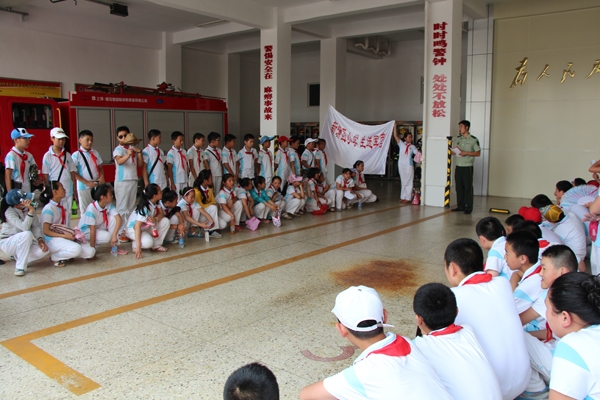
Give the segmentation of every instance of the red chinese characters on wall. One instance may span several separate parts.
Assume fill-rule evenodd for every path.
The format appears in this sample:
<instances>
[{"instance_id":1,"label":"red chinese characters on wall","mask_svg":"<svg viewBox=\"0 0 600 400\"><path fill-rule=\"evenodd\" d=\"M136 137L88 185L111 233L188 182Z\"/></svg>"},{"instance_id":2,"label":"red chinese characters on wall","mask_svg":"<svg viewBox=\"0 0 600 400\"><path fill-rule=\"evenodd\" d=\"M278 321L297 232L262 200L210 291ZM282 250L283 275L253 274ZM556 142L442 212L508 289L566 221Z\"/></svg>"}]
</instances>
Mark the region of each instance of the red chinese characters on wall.
<instances>
[{"instance_id":1,"label":"red chinese characters on wall","mask_svg":"<svg viewBox=\"0 0 600 400\"><path fill-rule=\"evenodd\" d=\"M434 57L432 61L434 66L442 65L443 66L447 61L446 57L447 45L446 37L447 33L446 29L448 24L445 21L440 23L433 23L433 55Z\"/></svg>"},{"instance_id":2,"label":"red chinese characters on wall","mask_svg":"<svg viewBox=\"0 0 600 400\"><path fill-rule=\"evenodd\" d=\"M377 134L369 136L360 136L351 132L349 132L336 121L334 121L331 126L330 130L332 135L341 141L351 146L366 149L383 148L386 137L386 133Z\"/></svg>"},{"instance_id":3,"label":"red chinese characters on wall","mask_svg":"<svg viewBox=\"0 0 600 400\"><path fill-rule=\"evenodd\" d=\"M447 79L446 75L442 74L434 74L433 78L432 87L432 117L437 118L442 117L446 117L446 107L447 83Z\"/></svg>"},{"instance_id":4,"label":"red chinese characters on wall","mask_svg":"<svg viewBox=\"0 0 600 400\"><path fill-rule=\"evenodd\" d=\"M273 75L274 71L273 66L273 46L271 45L265 45L264 48L264 64L263 69L264 79L266 80L273 79Z\"/></svg>"},{"instance_id":5,"label":"red chinese characters on wall","mask_svg":"<svg viewBox=\"0 0 600 400\"><path fill-rule=\"evenodd\" d=\"M273 94L273 86L264 86L263 91L263 110L264 120L268 121L273 120L274 101ZM272 80L274 75L273 56L273 45L264 45L264 55L263 76L265 80Z\"/></svg>"},{"instance_id":6,"label":"red chinese characters on wall","mask_svg":"<svg viewBox=\"0 0 600 400\"><path fill-rule=\"evenodd\" d=\"M265 86L263 92L263 103L264 107L263 109L264 119L267 120L272 120L273 118L273 91L272 86Z\"/></svg>"}]
</instances>

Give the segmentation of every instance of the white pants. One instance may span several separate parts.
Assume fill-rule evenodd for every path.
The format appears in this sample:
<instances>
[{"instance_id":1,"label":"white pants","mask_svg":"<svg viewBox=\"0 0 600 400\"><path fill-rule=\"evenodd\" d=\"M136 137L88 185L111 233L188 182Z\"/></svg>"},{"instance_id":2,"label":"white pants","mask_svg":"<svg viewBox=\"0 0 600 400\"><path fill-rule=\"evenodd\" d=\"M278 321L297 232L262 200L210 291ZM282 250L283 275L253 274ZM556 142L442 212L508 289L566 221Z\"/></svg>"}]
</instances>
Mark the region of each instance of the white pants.
<instances>
[{"instance_id":1,"label":"white pants","mask_svg":"<svg viewBox=\"0 0 600 400\"><path fill-rule=\"evenodd\" d=\"M300 199L293 197L291 197L286 203L284 211L288 213L293 214L297 213L301 208L305 206L306 203L306 199Z\"/></svg>"},{"instance_id":2,"label":"white pants","mask_svg":"<svg viewBox=\"0 0 600 400\"><path fill-rule=\"evenodd\" d=\"M76 242L62 238L54 237L47 242L51 255L50 257L52 261L68 260L74 258L78 258L89 259L95 257L96 250L89 245L89 243L84 244L80 244Z\"/></svg>"},{"instance_id":3,"label":"white pants","mask_svg":"<svg viewBox=\"0 0 600 400\"><path fill-rule=\"evenodd\" d=\"M553 351L555 346L555 340L545 343L525 332L525 340L527 349L529 354L531 367L532 371L530 380L526 390L529 391L535 392L544 390L550 380L550 375L552 364Z\"/></svg>"},{"instance_id":4,"label":"white pants","mask_svg":"<svg viewBox=\"0 0 600 400\"><path fill-rule=\"evenodd\" d=\"M70 226L70 222L73 217L72 215L72 211L71 209L73 201L73 195L66 197L61 201L61 203L65 209L66 213L66 221L65 225ZM79 209L79 217L85 213L85 210Z\"/></svg>"},{"instance_id":5,"label":"white pants","mask_svg":"<svg viewBox=\"0 0 600 400\"><path fill-rule=\"evenodd\" d=\"M121 182L114 182L114 189L116 201L116 208L122 219L122 226L117 228L121 231L124 231L130 214L135 207L135 203L137 192L137 188L138 180L125 180Z\"/></svg>"},{"instance_id":6,"label":"white pants","mask_svg":"<svg viewBox=\"0 0 600 400\"><path fill-rule=\"evenodd\" d=\"M600 247L595 245L596 244L592 244L591 249L591 274L593 275L597 275L600 271Z\"/></svg>"},{"instance_id":7,"label":"white pants","mask_svg":"<svg viewBox=\"0 0 600 400\"><path fill-rule=\"evenodd\" d=\"M227 226L227 222L220 220L219 215L219 209L216 205L212 204L204 209L211 217L214 223L213 228L210 229L210 231L223 229ZM198 221L202 223L209 221L205 216L199 213L198 210L199 217Z\"/></svg>"},{"instance_id":8,"label":"white pants","mask_svg":"<svg viewBox=\"0 0 600 400\"><path fill-rule=\"evenodd\" d=\"M96 229L96 245L105 244L109 244L111 241L112 235L114 231L117 227L116 226L116 217L108 215L109 223L108 231L101 229ZM88 229L84 234L88 241L90 240L90 232Z\"/></svg>"},{"instance_id":9,"label":"white pants","mask_svg":"<svg viewBox=\"0 0 600 400\"><path fill-rule=\"evenodd\" d=\"M283 197L279 200L274 202L278 207L278 208L282 213L285 208L285 205L286 203Z\"/></svg>"},{"instance_id":10,"label":"white pants","mask_svg":"<svg viewBox=\"0 0 600 400\"><path fill-rule=\"evenodd\" d=\"M234 215L235 221L235 225L239 225L241 216L243 210L243 206L240 200L233 203L231 211ZM218 214L219 216L219 220L221 224L224 223L226 227L231 221L231 216L221 209L220 209Z\"/></svg>"},{"instance_id":11,"label":"white pants","mask_svg":"<svg viewBox=\"0 0 600 400\"><path fill-rule=\"evenodd\" d=\"M344 206L343 202L345 191L335 189L336 195L335 197L336 201L336 207L339 211L345 208L345 204ZM346 204L349 205L356 203L359 199L358 200L358 196L356 196L355 199L349 200L351 199L345 199L347 200Z\"/></svg>"},{"instance_id":12,"label":"white pants","mask_svg":"<svg viewBox=\"0 0 600 400\"><path fill-rule=\"evenodd\" d=\"M412 200L413 183L414 175L414 166L409 164L402 164L398 164L399 173L401 181L401 192L400 196L401 200Z\"/></svg>"},{"instance_id":13,"label":"white pants","mask_svg":"<svg viewBox=\"0 0 600 400\"><path fill-rule=\"evenodd\" d=\"M150 229L143 229L141 233L141 249L147 249L149 248L153 249L162 246L165 237L169 229L170 225L170 221L166 218L162 218L154 227L158 232L158 238L153 238L150 232ZM132 248L137 250L137 245L135 237L135 228L127 228L126 232L128 237L132 240Z\"/></svg>"},{"instance_id":14,"label":"white pants","mask_svg":"<svg viewBox=\"0 0 600 400\"><path fill-rule=\"evenodd\" d=\"M0 240L0 249L9 256L15 256L15 270L26 270L29 263L43 258L49 254L49 252L43 252L34 237L31 231L24 231L11 236L8 238Z\"/></svg>"},{"instance_id":15,"label":"white pants","mask_svg":"<svg viewBox=\"0 0 600 400\"><path fill-rule=\"evenodd\" d=\"M268 215L271 210L264 205L266 204L260 203L256 203L254 207L253 208L253 212L256 218L261 219L266 219Z\"/></svg>"},{"instance_id":16,"label":"white pants","mask_svg":"<svg viewBox=\"0 0 600 400\"><path fill-rule=\"evenodd\" d=\"M362 204L367 203L374 202L377 200L377 196L373 194L371 190L367 189L363 189L365 190L361 190L354 192L361 195L363 197L358 201Z\"/></svg>"},{"instance_id":17,"label":"white pants","mask_svg":"<svg viewBox=\"0 0 600 400\"><path fill-rule=\"evenodd\" d=\"M321 201L317 201L312 197L306 200L306 210L307 212L311 212L319 210L321 205Z\"/></svg>"},{"instance_id":18,"label":"white pants","mask_svg":"<svg viewBox=\"0 0 600 400\"><path fill-rule=\"evenodd\" d=\"M213 181L213 192L215 195L216 196L219 192L221 188L222 178L222 176L215 176L214 174L212 175Z\"/></svg>"},{"instance_id":19,"label":"white pants","mask_svg":"<svg viewBox=\"0 0 600 400\"><path fill-rule=\"evenodd\" d=\"M93 200L91 194L91 188L89 188L82 190L78 190L79 208L80 217L85 213L89 204L93 202Z\"/></svg>"},{"instance_id":20,"label":"white pants","mask_svg":"<svg viewBox=\"0 0 600 400\"><path fill-rule=\"evenodd\" d=\"M178 196L178 200L180 200L182 197L181 193L180 195L181 190L183 190L188 184L187 182L184 182L180 183L175 183L175 187L176 187L175 191L176 191Z\"/></svg>"},{"instance_id":21,"label":"white pants","mask_svg":"<svg viewBox=\"0 0 600 400\"><path fill-rule=\"evenodd\" d=\"M169 229L165 237L165 241L169 242L173 241L177 228L171 228L172 224L173 225L177 226L179 223L179 219L177 215L174 215L169 219L170 223Z\"/></svg>"},{"instance_id":22,"label":"white pants","mask_svg":"<svg viewBox=\"0 0 600 400\"><path fill-rule=\"evenodd\" d=\"M329 188L323 195L324 198L325 196L327 206L331 207L335 206L336 200L336 192L333 188Z\"/></svg>"}]
</instances>

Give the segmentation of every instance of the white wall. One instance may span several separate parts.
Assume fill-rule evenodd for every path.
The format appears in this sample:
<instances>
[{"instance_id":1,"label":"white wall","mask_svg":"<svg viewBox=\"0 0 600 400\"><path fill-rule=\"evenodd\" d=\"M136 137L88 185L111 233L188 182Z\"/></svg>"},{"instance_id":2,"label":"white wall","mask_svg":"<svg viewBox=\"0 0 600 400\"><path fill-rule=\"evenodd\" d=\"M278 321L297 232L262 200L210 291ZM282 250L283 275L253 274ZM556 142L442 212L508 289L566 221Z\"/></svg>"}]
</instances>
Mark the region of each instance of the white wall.
<instances>
[{"instance_id":1,"label":"white wall","mask_svg":"<svg viewBox=\"0 0 600 400\"><path fill-rule=\"evenodd\" d=\"M257 57L242 57L240 63L241 82L240 93L240 122L241 132L230 132L241 138L243 134L250 133L256 137L260 136L260 59L257 52ZM238 146L241 141L239 139Z\"/></svg>"},{"instance_id":2,"label":"white wall","mask_svg":"<svg viewBox=\"0 0 600 400\"><path fill-rule=\"evenodd\" d=\"M182 52L182 90L186 92L197 93L208 96L227 98L227 55L211 53L183 47Z\"/></svg>"},{"instance_id":3,"label":"white wall","mask_svg":"<svg viewBox=\"0 0 600 400\"><path fill-rule=\"evenodd\" d=\"M319 122L319 106L308 107L308 83L320 83L320 51L318 47L315 50L313 45L311 50L303 51L293 51L292 55L291 84L291 122Z\"/></svg>"}]
</instances>

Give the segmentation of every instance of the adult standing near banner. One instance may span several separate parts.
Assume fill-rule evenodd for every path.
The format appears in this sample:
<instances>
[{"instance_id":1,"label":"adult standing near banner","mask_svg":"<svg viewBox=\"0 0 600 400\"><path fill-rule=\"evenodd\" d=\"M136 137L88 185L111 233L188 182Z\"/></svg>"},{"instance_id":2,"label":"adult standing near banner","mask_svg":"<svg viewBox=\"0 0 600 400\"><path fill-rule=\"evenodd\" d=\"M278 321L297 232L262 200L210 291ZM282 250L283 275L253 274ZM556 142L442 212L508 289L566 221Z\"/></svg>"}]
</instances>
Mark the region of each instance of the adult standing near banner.
<instances>
[{"instance_id":1,"label":"adult standing near banner","mask_svg":"<svg viewBox=\"0 0 600 400\"><path fill-rule=\"evenodd\" d=\"M395 124L393 130L393 135L399 147L398 160L398 167L401 183L401 190L399 203L412 203L412 197L414 174L413 156L417 153L417 149L412 143L412 133L406 133L403 142L398 134L396 126Z\"/></svg>"},{"instance_id":2,"label":"adult standing near banner","mask_svg":"<svg viewBox=\"0 0 600 400\"><path fill-rule=\"evenodd\" d=\"M480 147L478 139L470 134L470 123L467 119L459 122L459 131L460 135L455 139L454 144L453 153L456 155L455 160L455 181L457 197L457 207L452 212L462 211L466 214L471 214L473 207L473 165L475 158L480 156Z\"/></svg>"}]
</instances>

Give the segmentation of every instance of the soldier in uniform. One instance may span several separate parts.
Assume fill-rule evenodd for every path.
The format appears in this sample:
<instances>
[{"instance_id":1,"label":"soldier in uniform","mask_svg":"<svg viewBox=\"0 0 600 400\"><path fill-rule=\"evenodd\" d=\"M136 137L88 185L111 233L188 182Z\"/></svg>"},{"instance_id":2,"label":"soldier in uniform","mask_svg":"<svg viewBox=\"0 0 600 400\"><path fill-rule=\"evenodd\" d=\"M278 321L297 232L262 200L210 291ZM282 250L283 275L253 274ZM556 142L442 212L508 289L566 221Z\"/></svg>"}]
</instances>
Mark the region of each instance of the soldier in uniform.
<instances>
[{"instance_id":1,"label":"soldier in uniform","mask_svg":"<svg viewBox=\"0 0 600 400\"><path fill-rule=\"evenodd\" d=\"M470 121L464 120L459 123L459 131L460 135L454 140L454 146L460 150L459 157L455 157L455 181L457 197L457 207L451 211L462 211L466 214L471 214L473 207L473 165L475 157L480 157L480 147L478 139L470 134Z\"/></svg>"}]
</instances>

